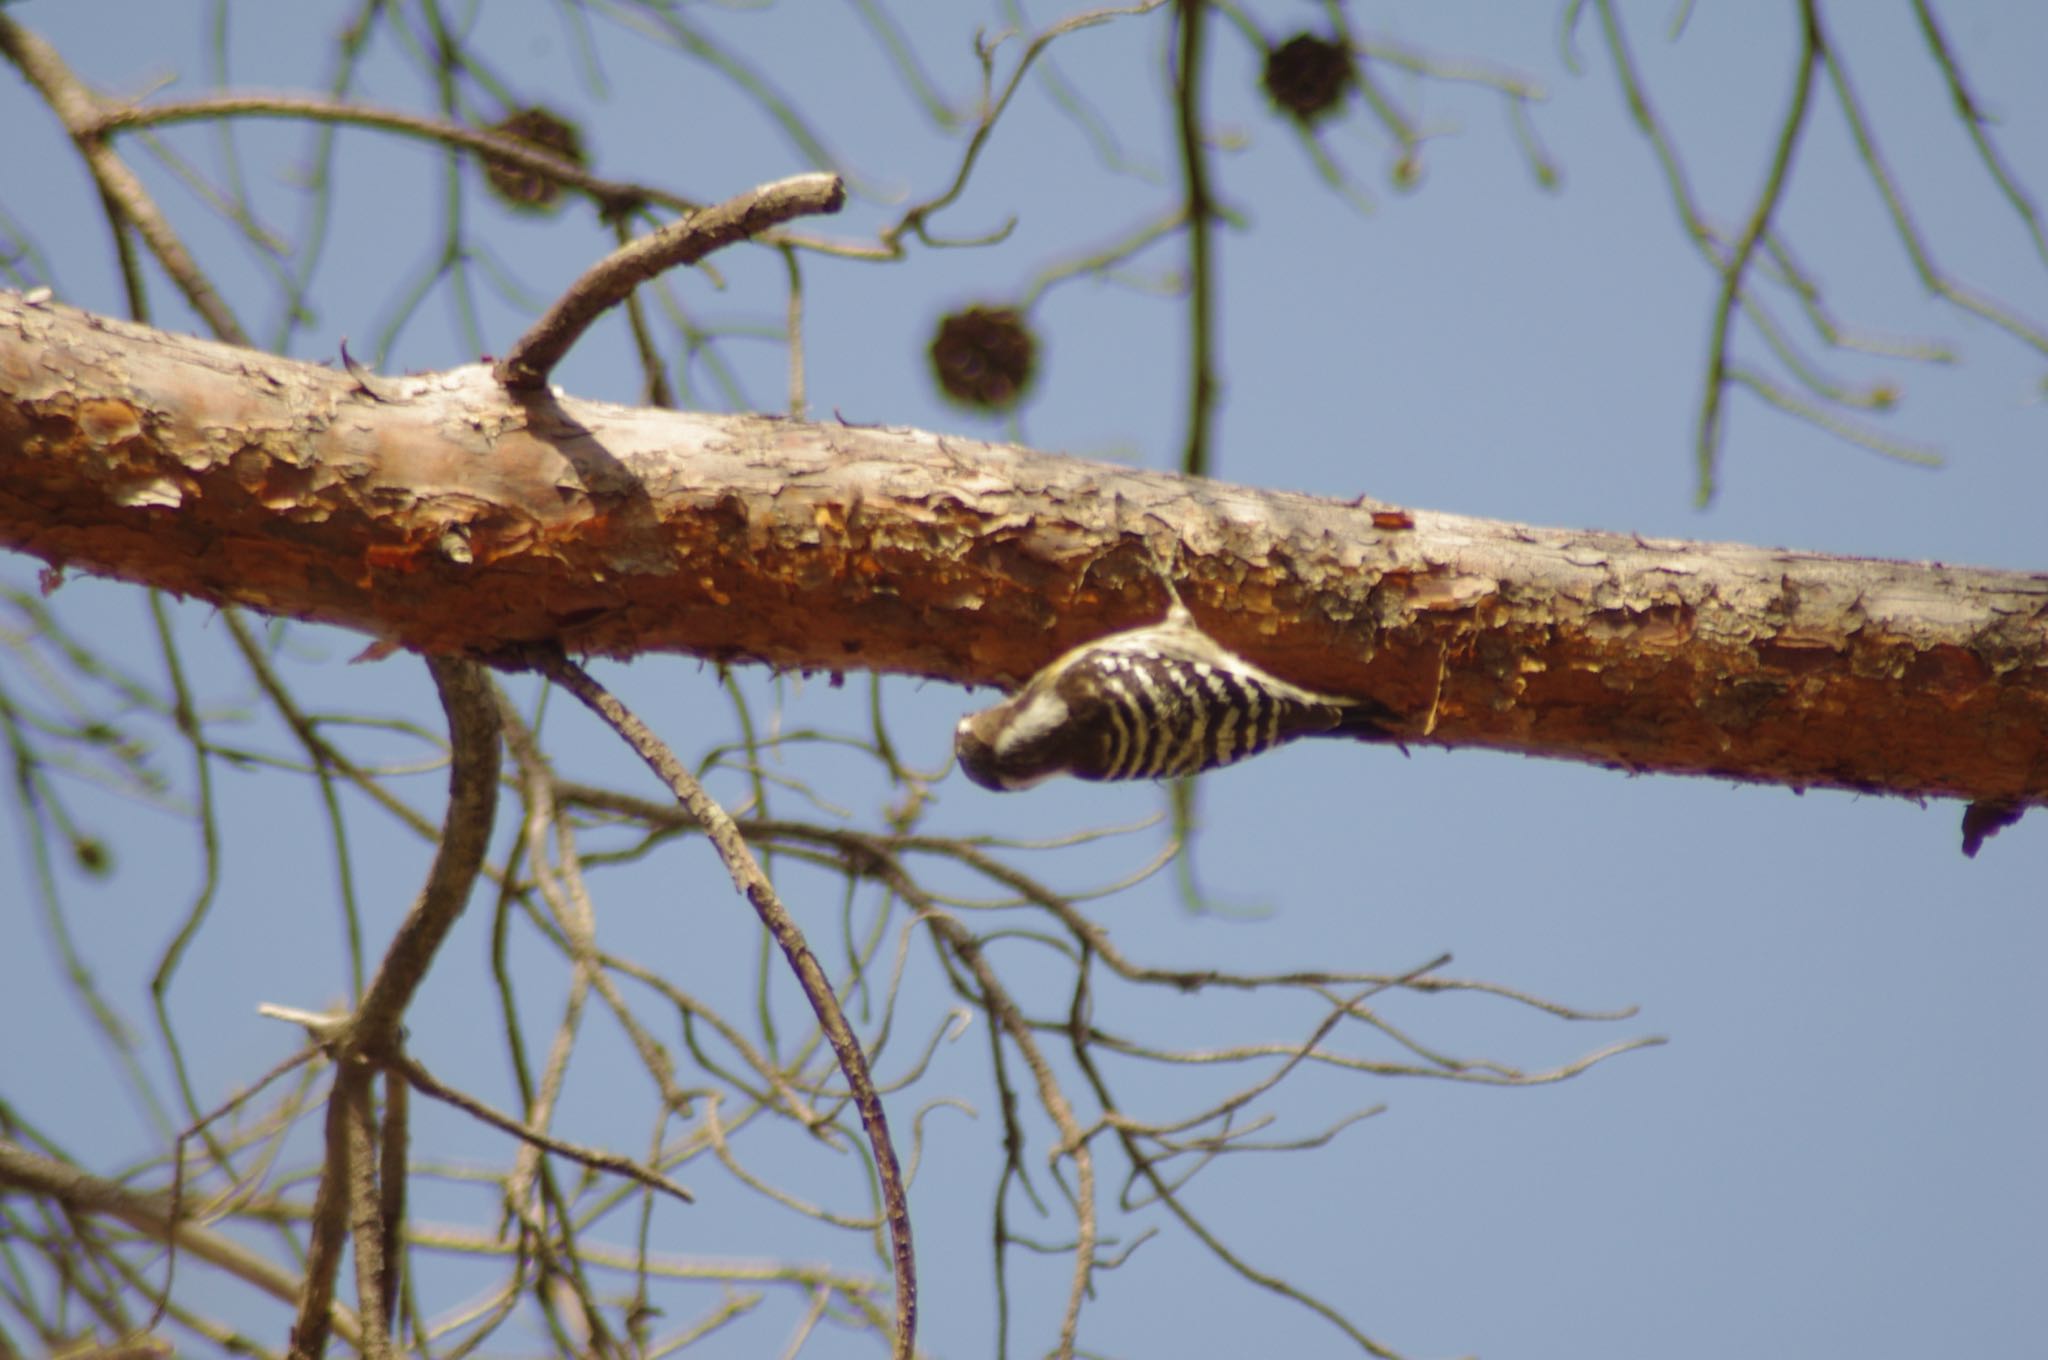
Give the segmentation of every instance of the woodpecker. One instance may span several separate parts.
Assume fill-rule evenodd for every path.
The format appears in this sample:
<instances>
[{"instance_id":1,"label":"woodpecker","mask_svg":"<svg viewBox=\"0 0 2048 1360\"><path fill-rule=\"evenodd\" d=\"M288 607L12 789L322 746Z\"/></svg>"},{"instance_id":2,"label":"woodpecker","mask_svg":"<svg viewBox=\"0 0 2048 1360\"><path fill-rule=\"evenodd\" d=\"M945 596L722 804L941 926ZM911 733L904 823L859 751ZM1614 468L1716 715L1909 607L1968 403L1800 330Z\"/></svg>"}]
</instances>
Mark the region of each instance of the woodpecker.
<instances>
[{"instance_id":1,"label":"woodpecker","mask_svg":"<svg viewBox=\"0 0 2048 1360\"><path fill-rule=\"evenodd\" d=\"M1393 713L1374 702L1312 692L1285 682L1226 649L1204 633L1168 583L1170 606L1163 622L1110 635L1067 652L1042 669L1008 700L960 720L954 745L962 770L974 783L999 791L1022 790L1060 773L1094 781L1179 777L1226 765L1302 736L1327 735L1394 741Z\"/></svg>"}]
</instances>

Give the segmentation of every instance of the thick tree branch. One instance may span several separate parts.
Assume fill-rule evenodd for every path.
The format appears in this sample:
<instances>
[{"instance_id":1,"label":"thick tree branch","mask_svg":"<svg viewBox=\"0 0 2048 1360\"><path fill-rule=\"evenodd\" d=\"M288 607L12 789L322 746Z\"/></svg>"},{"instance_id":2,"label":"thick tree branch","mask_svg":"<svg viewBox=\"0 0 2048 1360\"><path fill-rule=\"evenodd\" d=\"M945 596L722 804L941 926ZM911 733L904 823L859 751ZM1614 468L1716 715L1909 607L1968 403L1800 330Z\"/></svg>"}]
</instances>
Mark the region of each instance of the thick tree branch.
<instances>
[{"instance_id":1,"label":"thick tree branch","mask_svg":"<svg viewBox=\"0 0 2048 1360\"><path fill-rule=\"evenodd\" d=\"M969 683L1013 683L1074 643L1160 616L1153 560L1168 566L1198 619L1225 643L1300 684L1376 698L1408 717L1408 736L1668 772L2018 803L2048 801L2048 576L1514 525L1189 480L911 431L653 411L541 396L511 401L482 366L380 382L374 396L349 375L0 295L0 542L52 563L356 629L420 651L484 653L535 640L598 654L667 651L820 670L874 669Z\"/></svg>"}]
</instances>

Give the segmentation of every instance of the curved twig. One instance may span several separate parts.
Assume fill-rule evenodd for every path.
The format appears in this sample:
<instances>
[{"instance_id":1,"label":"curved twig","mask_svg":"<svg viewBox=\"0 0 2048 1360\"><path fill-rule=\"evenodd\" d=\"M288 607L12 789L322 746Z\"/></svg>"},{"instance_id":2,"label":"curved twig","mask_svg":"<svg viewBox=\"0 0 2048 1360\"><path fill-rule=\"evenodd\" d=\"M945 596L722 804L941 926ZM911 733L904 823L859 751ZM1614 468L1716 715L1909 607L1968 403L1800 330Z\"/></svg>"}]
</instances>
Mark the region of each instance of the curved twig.
<instances>
[{"instance_id":1,"label":"curved twig","mask_svg":"<svg viewBox=\"0 0 2048 1360\"><path fill-rule=\"evenodd\" d=\"M442 1083L414 1059L401 1054L396 1064L396 1072L406 1083L429 1096L442 1101L515 1138L591 1168L620 1175L687 1203L694 1203L694 1197L688 1189L629 1158L578 1144L538 1131L497 1110L474 1097Z\"/></svg>"},{"instance_id":2,"label":"curved twig","mask_svg":"<svg viewBox=\"0 0 2048 1360\"><path fill-rule=\"evenodd\" d=\"M705 831L735 883L785 955L846 1077L872 1148L890 1233L896 1292L895 1360L912 1360L916 1327L916 1276L906 1191L884 1111L859 1041L852 1032L829 981L803 935L758 864L731 818L659 739L597 681L558 650L535 649L505 663L528 665L572 694L626 741Z\"/></svg>"},{"instance_id":3,"label":"curved twig","mask_svg":"<svg viewBox=\"0 0 2048 1360\"><path fill-rule=\"evenodd\" d=\"M369 1059L397 1053L402 1017L453 923L466 904L482 864L494 818L499 747L497 714L484 671L470 662L429 657L451 732L450 797L439 846L420 898L399 927L364 996L334 1046L336 1082L330 1094L326 1136L327 1157L316 1199L299 1312L293 1332L292 1357L318 1357L324 1349L336 1275L352 1217L365 1229L376 1224L369 1083L375 1069ZM386 1346L381 1303L363 1310L365 1354ZM357 1259L374 1254L382 1235L367 1231L356 1234ZM361 1276L371 1293L382 1273L380 1261Z\"/></svg>"},{"instance_id":4,"label":"curved twig","mask_svg":"<svg viewBox=\"0 0 2048 1360\"><path fill-rule=\"evenodd\" d=\"M722 247L751 237L798 216L838 212L845 202L845 184L837 175L817 173L796 176L757 187L713 207L706 208L628 243L585 272L519 340L493 370L497 379L511 391L529 391L544 387L549 373L586 329L604 312L622 301L640 284L672 267L693 264Z\"/></svg>"}]
</instances>

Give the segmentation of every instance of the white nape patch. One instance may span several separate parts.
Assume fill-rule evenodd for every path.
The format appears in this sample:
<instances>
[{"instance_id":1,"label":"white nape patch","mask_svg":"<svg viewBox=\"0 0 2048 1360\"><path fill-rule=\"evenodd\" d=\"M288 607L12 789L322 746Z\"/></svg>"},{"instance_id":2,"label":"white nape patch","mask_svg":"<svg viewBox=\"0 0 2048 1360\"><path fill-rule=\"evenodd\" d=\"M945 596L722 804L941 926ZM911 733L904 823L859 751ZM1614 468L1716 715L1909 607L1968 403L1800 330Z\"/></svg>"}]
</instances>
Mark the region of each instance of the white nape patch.
<instances>
[{"instance_id":1,"label":"white nape patch","mask_svg":"<svg viewBox=\"0 0 2048 1360\"><path fill-rule=\"evenodd\" d=\"M1066 702L1049 689L1043 689L1031 696L1012 713L999 732L996 743L998 756L1017 747L1041 738L1065 724L1070 716Z\"/></svg>"}]
</instances>

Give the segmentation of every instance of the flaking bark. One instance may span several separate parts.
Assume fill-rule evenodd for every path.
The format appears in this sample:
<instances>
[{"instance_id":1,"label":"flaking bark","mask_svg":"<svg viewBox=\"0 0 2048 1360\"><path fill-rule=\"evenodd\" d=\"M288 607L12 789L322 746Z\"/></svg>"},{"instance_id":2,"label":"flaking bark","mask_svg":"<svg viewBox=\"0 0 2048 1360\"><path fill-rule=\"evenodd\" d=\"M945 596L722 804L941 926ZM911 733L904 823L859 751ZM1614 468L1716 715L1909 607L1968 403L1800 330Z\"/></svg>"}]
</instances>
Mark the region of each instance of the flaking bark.
<instances>
[{"instance_id":1,"label":"flaking bark","mask_svg":"<svg viewBox=\"0 0 2048 1360\"><path fill-rule=\"evenodd\" d=\"M1636 769L1996 802L2048 799L2048 576L1534 527L1198 481L910 430L626 408L549 393L508 396L480 365L417 377L373 379L134 326L0 294L0 542L52 564L350 628L423 652L487 654L514 644L554 639L572 651L620 655L667 651L821 671L882 670L969 684L1014 683L1073 644L1161 617L1166 602L1153 567L1169 568L1201 624L1227 646L1306 688L1375 699L1403 716L1407 738L1514 750Z\"/></svg>"}]
</instances>

